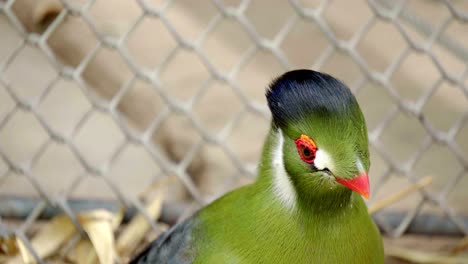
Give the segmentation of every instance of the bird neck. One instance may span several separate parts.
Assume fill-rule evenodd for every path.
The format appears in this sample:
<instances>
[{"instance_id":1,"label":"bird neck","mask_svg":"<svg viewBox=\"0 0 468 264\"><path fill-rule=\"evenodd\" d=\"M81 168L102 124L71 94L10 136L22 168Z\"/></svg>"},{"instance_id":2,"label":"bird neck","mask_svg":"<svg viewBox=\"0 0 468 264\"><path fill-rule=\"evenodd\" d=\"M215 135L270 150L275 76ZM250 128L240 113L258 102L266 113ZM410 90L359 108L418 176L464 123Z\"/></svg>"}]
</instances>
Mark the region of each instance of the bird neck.
<instances>
[{"instance_id":1,"label":"bird neck","mask_svg":"<svg viewBox=\"0 0 468 264\"><path fill-rule=\"evenodd\" d=\"M344 211L353 207L353 204L363 202L361 198L344 186L338 186L330 190L327 188L312 188L309 186L296 186L284 166L283 153L283 144L284 138L280 129L273 127L270 131L265 143L263 151L262 158L259 168L259 174L256 184L263 190L267 190L283 208L285 208L292 212L307 212L307 214L321 215L325 217L335 214L340 214Z\"/></svg>"}]
</instances>

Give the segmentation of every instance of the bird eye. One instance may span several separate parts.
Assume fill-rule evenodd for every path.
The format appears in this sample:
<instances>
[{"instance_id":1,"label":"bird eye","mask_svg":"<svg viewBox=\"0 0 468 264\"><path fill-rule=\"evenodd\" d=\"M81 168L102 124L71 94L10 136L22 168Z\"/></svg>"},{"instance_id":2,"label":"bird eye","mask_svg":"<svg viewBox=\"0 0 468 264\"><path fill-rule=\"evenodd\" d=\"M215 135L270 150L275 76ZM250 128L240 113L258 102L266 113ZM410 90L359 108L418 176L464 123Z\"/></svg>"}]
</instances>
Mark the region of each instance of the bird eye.
<instances>
[{"instance_id":1,"label":"bird eye","mask_svg":"<svg viewBox=\"0 0 468 264\"><path fill-rule=\"evenodd\" d=\"M302 160L308 163L313 163L315 158L315 154L314 151L307 146L301 144L299 147L299 152Z\"/></svg>"},{"instance_id":2,"label":"bird eye","mask_svg":"<svg viewBox=\"0 0 468 264\"><path fill-rule=\"evenodd\" d=\"M301 135L301 137L295 141L298 152L300 156L303 161L310 164L314 162L315 157L317 148L315 143L312 139L305 135Z\"/></svg>"}]
</instances>

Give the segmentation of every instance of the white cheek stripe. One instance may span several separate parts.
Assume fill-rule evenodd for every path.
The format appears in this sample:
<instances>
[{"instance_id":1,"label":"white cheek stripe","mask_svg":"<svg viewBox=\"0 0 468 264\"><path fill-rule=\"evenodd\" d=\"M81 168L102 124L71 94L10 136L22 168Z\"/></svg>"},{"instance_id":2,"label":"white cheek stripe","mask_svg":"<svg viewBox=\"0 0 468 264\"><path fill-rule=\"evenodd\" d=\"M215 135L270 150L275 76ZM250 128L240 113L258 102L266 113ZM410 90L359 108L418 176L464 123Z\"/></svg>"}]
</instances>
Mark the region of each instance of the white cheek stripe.
<instances>
[{"instance_id":1,"label":"white cheek stripe","mask_svg":"<svg viewBox=\"0 0 468 264\"><path fill-rule=\"evenodd\" d=\"M364 168L363 164L360 158L358 156L356 159L356 165L359 173L364 173L366 172Z\"/></svg>"},{"instance_id":2,"label":"white cheek stripe","mask_svg":"<svg viewBox=\"0 0 468 264\"><path fill-rule=\"evenodd\" d=\"M318 149L316 153L316 156L314 162L315 167L319 170L323 170L323 169L327 168L331 171L334 171L334 168L333 163L331 157L326 151L322 149Z\"/></svg>"},{"instance_id":3,"label":"white cheek stripe","mask_svg":"<svg viewBox=\"0 0 468 264\"><path fill-rule=\"evenodd\" d=\"M296 204L296 193L290 178L285 169L283 155L283 147L284 139L280 128L278 131L276 146L274 146L272 156L272 165L274 180L273 178L273 183L274 191L283 205L291 209L295 208Z\"/></svg>"}]
</instances>

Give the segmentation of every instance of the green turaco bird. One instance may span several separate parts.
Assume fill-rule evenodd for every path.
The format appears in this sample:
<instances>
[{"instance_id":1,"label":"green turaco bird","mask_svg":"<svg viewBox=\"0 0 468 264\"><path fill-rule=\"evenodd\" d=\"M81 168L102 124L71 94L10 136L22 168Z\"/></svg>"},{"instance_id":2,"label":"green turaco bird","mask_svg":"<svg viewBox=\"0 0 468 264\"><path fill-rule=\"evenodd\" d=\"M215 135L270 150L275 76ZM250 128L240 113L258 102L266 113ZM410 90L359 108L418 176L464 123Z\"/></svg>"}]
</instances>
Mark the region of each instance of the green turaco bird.
<instances>
[{"instance_id":1,"label":"green turaco bird","mask_svg":"<svg viewBox=\"0 0 468 264\"><path fill-rule=\"evenodd\" d=\"M266 93L267 101L273 117L270 131L264 144L257 180L253 183L230 192L199 211L192 217L180 223L154 241L130 263L269 263L360 263L383 263L384 259L382 241L378 230L368 214L366 206L361 196L369 197L369 182L367 174L369 167L368 139L364 117L355 98L349 89L341 82L329 75L309 70L294 70L286 73L273 81Z\"/></svg>"}]
</instances>

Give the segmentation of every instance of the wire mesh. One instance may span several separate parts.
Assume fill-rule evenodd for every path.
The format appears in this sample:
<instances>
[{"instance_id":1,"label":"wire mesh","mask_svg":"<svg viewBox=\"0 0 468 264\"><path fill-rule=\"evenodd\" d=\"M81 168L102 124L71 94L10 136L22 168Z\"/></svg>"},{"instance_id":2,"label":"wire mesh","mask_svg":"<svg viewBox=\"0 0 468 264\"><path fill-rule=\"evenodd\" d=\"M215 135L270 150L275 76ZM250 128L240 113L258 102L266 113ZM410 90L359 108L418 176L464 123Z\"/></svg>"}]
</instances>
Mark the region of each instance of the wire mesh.
<instances>
[{"instance_id":1,"label":"wire mesh","mask_svg":"<svg viewBox=\"0 0 468 264\"><path fill-rule=\"evenodd\" d=\"M113 8L103 8L102 1L52 1L58 7L42 28L29 27L15 7L21 0L0 1L1 32L0 89L3 105L0 110L0 186L7 195L32 194L41 201L28 209L24 223L18 228L9 228L0 220L0 231L17 234L32 251L25 232L49 205L66 214L78 225L70 202L73 196L88 197L107 193L127 205L143 208L136 196L141 187L170 175L176 175L193 198L202 204L207 201L192 175L206 173L205 167L215 168L213 173L227 173L230 180L223 178L224 186L221 191L254 176L262 139L270 117L262 95L268 80L286 70L301 67L327 71L344 80L357 96L368 120L373 168L373 200L428 174L436 178L436 188L425 188L406 204L403 215L396 224L378 213L374 218L389 235L401 236L422 212L438 212L456 226L457 232L468 234L465 213L463 187L468 180L467 130L468 108L468 11L463 1L431 1L425 3L379 0L348 4L343 1L292 1L287 2L243 1L236 3L217 1L199 3L199 8L188 2L172 0L158 3L142 0L125 4L132 7L124 10L125 20L112 19ZM179 14L173 10L197 13L195 30L185 30L192 21L184 21L186 13ZM205 148L215 148L214 157L199 161ZM185 73L184 63L199 72L193 79ZM92 39L77 47L83 31ZM38 68L28 68L31 58L41 61ZM64 168L62 158L73 160L73 166ZM68 109L48 107L55 100ZM417 13L419 5L426 5L433 9ZM241 133L246 140L236 142L235 133ZM170 126L172 119L181 119L180 125ZM101 14L102 9L109 9L110 19ZM64 55L62 45L73 47ZM156 107L147 101L157 97ZM211 108L200 112L199 108L211 104ZM253 122L260 130L249 130ZM374 60L375 53L385 59ZM110 81L99 84L100 77ZM160 143L173 140L175 145ZM78 30L71 25L78 20ZM167 133L161 141L155 138ZM57 125L56 118L65 120ZM255 74L267 77L255 79ZM440 168L434 172L426 168ZM178 82L182 75L185 83ZM226 37L230 43L221 42ZM57 36L65 38L57 42Z\"/></svg>"}]
</instances>

